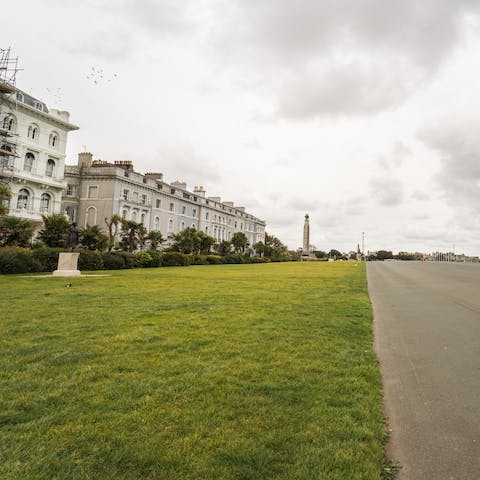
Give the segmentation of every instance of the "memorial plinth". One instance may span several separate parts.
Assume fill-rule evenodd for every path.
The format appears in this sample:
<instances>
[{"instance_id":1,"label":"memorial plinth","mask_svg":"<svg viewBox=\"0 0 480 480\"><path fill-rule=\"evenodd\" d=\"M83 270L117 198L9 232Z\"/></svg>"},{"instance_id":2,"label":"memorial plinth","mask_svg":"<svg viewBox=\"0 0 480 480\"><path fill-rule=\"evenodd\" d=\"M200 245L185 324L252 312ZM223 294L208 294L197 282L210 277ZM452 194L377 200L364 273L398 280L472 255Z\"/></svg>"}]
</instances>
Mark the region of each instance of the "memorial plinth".
<instances>
[{"instance_id":1,"label":"memorial plinth","mask_svg":"<svg viewBox=\"0 0 480 480\"><path fill-rule=\"evenodd\" d=\"M59 256L57 270L54 271L52 275L62 277L81 276L81 273L78 269L77 265L78 263L79 253L73 253L69 252L67 253L60 253Z\"/></svg>"}]
</instances>

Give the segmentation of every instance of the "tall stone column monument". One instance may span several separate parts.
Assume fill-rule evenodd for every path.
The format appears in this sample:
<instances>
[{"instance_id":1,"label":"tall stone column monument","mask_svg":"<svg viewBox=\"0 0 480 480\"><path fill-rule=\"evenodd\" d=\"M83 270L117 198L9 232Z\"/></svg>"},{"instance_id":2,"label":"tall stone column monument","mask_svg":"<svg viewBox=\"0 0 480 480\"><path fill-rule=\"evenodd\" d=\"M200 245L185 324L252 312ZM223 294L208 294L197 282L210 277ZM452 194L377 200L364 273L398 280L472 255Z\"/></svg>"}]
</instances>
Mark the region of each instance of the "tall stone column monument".
<instances>
[{"instance_id":1,"label":"tall stone column monument","mask_svg":"<svg viewBox=\"0 0 480 480\"><path fill-rule=\"evenodd\" d=\"M305 217L303 233L303 241L302 256L306 257L310 256L310 232L309 219L309 215L307 214L306 213Z\"/></svg>"}]
</instances>

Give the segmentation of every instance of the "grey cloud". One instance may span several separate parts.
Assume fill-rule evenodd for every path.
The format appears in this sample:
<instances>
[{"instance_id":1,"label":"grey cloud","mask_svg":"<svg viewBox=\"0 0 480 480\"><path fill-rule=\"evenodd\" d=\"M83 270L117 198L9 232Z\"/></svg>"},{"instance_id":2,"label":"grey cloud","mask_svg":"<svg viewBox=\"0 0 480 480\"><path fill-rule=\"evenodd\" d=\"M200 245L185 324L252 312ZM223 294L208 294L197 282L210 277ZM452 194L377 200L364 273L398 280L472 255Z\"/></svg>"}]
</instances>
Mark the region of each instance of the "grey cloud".
<instances>
[{"instance_id":1,"label":"grey cloud","mask_svg":"<svg viewBox=\"0 0 480 480\"><path fill-rule=\"evenodd\" d=\"M129 18L150 31L158 35L184 33L197 28L192 9L196 5L192 2L186 1L180 2L176 2L172 0L124 0L124 5L125 11Z\"/></svg>"},{"instance_id":2,"label":"grey cloud","mask_svg":"<svg viewBox=\"0 0 480 480\"><path fill-rule=\"evenodd\" d=\"M476 14L479 7L473 0L407 0L400 2L386 2L382 0L301 0L294 2L287 0L239 0L220 11L225 20L215 31L215 44L235 66L240 62L246 62L263 75L271 91L275 93L278 105L277 114L290 118L309 118L325 115L365 114L395 108L432 75L462 38L464 14Z\"/></svg>"},{"instance_id":3,"label":"grey cloud","mask_svg":"<svg viewBox=\"0 0 480 480\"><path fill-rule=\"evenodd\" d=\"M418 201L427 201L431 199L430 195L423 191L417 190L411 194L411 198Z\"/></svg>"},{"instance_id":4,"label":"grey cloud","mask_svg":"<svg viewBox=\"0 0 480 480\"><path fill-rule=\"evenodd\" d=\"M435 178L436 182L440 186L446 197L452 205L463 206L477 211L480 207L480 139L478 135L478 126L480 119L473 117L467 118L461 119L452 119L443 122L431 128L425 129L419 134L419 138L429 147L439 153L440 163L440 169Z\"/></svg>"},{"instance_id":5,"label":"grey cloud","mask_svg":"<svg viewBox=\"0 0 480 480\"><path fill-rule=\"evenodd\" d=\"M158 160L149 167L156 171L159 169L170 175L175 175L175 178L166 179L169 181L186 181L188 184L188 188L192 189L194 185L203 184L207 191L207 195L218 196L221 192L208 192L208 183L217 183L220 179L219 171L222 170L213 162L194 151L191 147L185 146L186 147L179 146L177 147L162 148L157 150Z\"/></svg>"},{"instance_id":6,"label":"grey cloud","mask_svg":"<svg viewBox=\"0 0 480 480\"><path fill-rule=\"evenodd\" d=\"M399 141L397 141L393 146L391 152L387 155L383 155L378 159L378 163L380 167L384 170L388 171L397 169L403 164L405 157L410 155L411 151L406 145Z\"/></svg>"},{"instance_id":7,"label":"grey cloud","mask_svg":"<svg viewBox=\"0 0 480 480\"><path fill-rule=\"evenodd\" d=\"M399 180L385 176L381 177L375 177L370 180L370 190L373 196L378 202L380 205L389 207L396 206L402 203L404 195L404 189L402 184Z\"/></svg>"}]
</instances>

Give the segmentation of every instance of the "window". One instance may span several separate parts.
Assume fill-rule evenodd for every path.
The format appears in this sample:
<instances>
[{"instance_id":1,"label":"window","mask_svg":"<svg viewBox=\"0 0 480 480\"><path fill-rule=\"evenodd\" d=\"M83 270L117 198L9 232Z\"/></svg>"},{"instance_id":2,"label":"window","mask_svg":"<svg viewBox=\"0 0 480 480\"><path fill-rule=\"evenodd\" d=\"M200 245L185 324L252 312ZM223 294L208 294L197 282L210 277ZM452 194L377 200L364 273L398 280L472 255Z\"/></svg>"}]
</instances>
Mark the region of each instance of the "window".
<instances>
[{"instance_id":1,"label":"window","mask_svg":"<svg viewBox=\"0 0 480 480\"><path fill-rule=\"evenodd\" d=\"M55 165L55 161L51 159L48 159L45 174L46 176L51 177L53 176L53 173Z\"/></svg>"},{"instance_id":2,"label":"window","mask_svg":"<svg viewBox=\"0 0 480 480\"><path fill-rule=\"evenodd\" d=\"M4 130L13 131L15 126L15 118L9 115L4 117L2 126Z\"/></svg>"},{"instance_id":3,"label":"window","mask_svg":"<svg viewBox=\"0 0 480 480\"><path fill-rule=\"evenodd\" d=\"M65 210L65 214L71 223L72 222L74 221L75 213L75 208L72 206L67 206Z\"/></svg>"},{"instance_id":4,"label":"window","mask_svg":"<svg viewBox=\"0 0 480 480\"><path fill-rule=\"evenodd\" d=\"M206 226L205 229L205 233L209 234L208 233L208 226Z\"/></svg>"},{"instance_id":5,"label":"window","mask_svg":"<svg viewBox=\"0 0 480 480\"><path fill-rule=\"evenodd\" d=\"M175 189L173 188L171 188L171 193L172 195L175 194Z\"/></svg>"},{"instance_id":6,"label":"window","mask_svg":"<svg viewBox=\"0 0 480 480\"><path fill-rule=\"evenodd\" d=\"M137 220L137 212L134 210L132 213L132 221L136 222Z\"/></svg>"},{"instance_id":7,"label":"window","mask_svg":"<svg viewBox=\"0 0 480 480\"><path fill-rule=\"evenodd\" d=\"M96 224L96 208L93 206L91 206L87 209L86 216L85 226L92 226Z\"/></svg>"},{"instance_id":8,"label":"window","mask_svg":"<svg viewBox=\"0 0 480 480\"><path fill-rule=\"evenodd\" d=\"M185 222L182 221L181 223L180 230L184 230L185 228Z\"/></svg>"},{"instance_id":9,"label":"window","mask_svg":"<svg viewBox=\"0 0 480 480\"><path fill-rule=\"evenodd\" d=\"M196 227L196 226L193 222L191 225L191 228L195 229Z\"/></svg>"},{"instance_id":10,"label":"window","mask_svg":"<svg viewBox=\"0 0 480 480\"><path fill-rule=\"evenodd\" d=\"M129 198L129 191L128 189L124 189L123 192L122 196L124 200L128 200Z\"/></svg>"},{"instance_id":11,"label":"window","mask_svg":"<svg viewBox=\"0 0 480 480\"><path fill-rule=\"evenodd\" d=\"M145 205L147 202L147 196L146 194L142 194L141 197L141 203Z\"/></svg>"},{"instance_id":12,"label":"window","mask_svg":"<svg viewBox=\"0 0 480 480\"><path fill-rule=\"evenodd\" d=\"M34 157L33 153L28 152L25 156L25 160L23 163L23 168L26 172L30 172L32 171L33 163L34 159L35 161L35 155Z\"/></svg>"},{"instance_id":13,"label":"window","mask_svg":"<svg viewBox=\"0 0 480 480\"><path fill-rule=\"evenodd\" d=\"M29 201L30 195L29 191L25 189L21 189L19 192L17 199L17 208L20 209L27 209L29 206Z\"/></svg>"},{"instance_id":14,"label":"window","mask_svg":"<svg viewBox=\"0 0 480 480\"><path fill-rule=\"evenodd\" d=\"M209 212L206 212L206 220L210 219L209 218Z\"/></svg>"},{"instance_id":15,"label":"window","mask_svg":"<svg viewBox=\"0 0 480 480\"><path fill-rule=\"evenodd\" d=\"M192 212L192 216L195 217L196 217L196 209L194 208Z\"/></svg>"},{"instance_id":16,"label":"window","mask_svg":"<svg viewBox=\"0 0 480 480\"><path fill-rule=\"evenodd\" d=\"M133 195L133 201L137 203L138 203L138 192L134 192Z\"/></svg>"},{"instance_id":17,"label":"window","mask_svg":"<svg viewBox=\"0 0 480 480\"><path fill-rule=\"evenodd\" d=\"M41 195L40 212L42 213L46 213L50 211L50 206L51 198L49 194L48 193L44 193Z\"/></svg>"},{"instance_id":18,"label":"window","mask_svg":"<svg viewBox=\"0 0 480 480\"><path fill-rule=\"evenodd\" d=\"M58 143L58 135L56 132L52 132L49 137L49 146L54 147L56 147Z\"/></svg>"},{"instance_id":19,"label":"window","mask_svg":"<svg viewBox=\"0 0 480 480\"><path fill-rule=\"evenodd\" d=\"M143 225L144 225L146 217L146 215L147 214L143 213L142 212L141 217L140 223Z\"/></svg>"},{"instance_id":20,"label":"window","mask_svg":"<svg viewBox=\"0 0 480 480\"><path fill-rule=\"evenodd\" d=\"M237 228L237 221L234 222L234 227Z\"/></svg>"},{"instance_id":21,"label":"window","mask_svg":"<svg viewBox=\"0 0 480 480\"><path fill-rule=\"evenodd\" d=\"M174 203L170 203L170 208L169 206L170 212L174 212Z\"/></svg>"},{"instance_id":22,"label":"window","mask_svg":"<svg viewBox=\"0 0 480 480\"><path fill-rule=\"evenodd\" d=\"M67 187L66 192L66 196L74 196L76 193L76 186L72 184L68 184Z\"/></svg>"},{"instance_id":23,"label":"window","mask_svg":"<svg viewBox=\"0 0 480 480\"><path fill-rule=\"evenodd\" d=\"M171 219L169 219L168 226L168 232L171 233L173 232L173 220Z\"/></svg>"},{"instance_id":24,"label":"window","mask_svg":"<svg viewBox=\"0 0 480 480\"><path fill-rule=\"evenodd\" d=\"M98 198L98 186L89 186L88 189L88 198Z\"/></svg>"},{"instance_id":25,"label":"window","mask_svg":"<svg viewBox=\"0 0 480 480\"><path fill-rule=\"evenodd\" d=\"M122 218L125 219L127 218L128 210L126 209L125 208L122 212Z\"/></svg>"},{"instance_id":26,"label":"window","mask_svg":"<svg viewBox=\"0 0 480 480\"><path fill-rule=\"evenodd\" d=\"M186 212L186 206L182 206L182 214L184 215Z\"/></svg>"},{"instance_id":27,"label":"window","mask_svg":"<svg viewBox=\"0 0 480 480\"><path fill-rule=\"evenodd\" d=\"M27 137L33 140L37 140L39 135L39 129L37 125L33 124L28 127Z\"/></svg>"},{"instance_id":28,"label":"window","mask_svg":"<svg viewBox=\"0 0 480 480\"><path fill-rule=\"evenodd\" d=\"M161 201L160 199L156 199L156 208L160 208L161 206Z\"/></svg>"},{"instance_id":29,"label":"window","mask_svg":"<svg viewBox=\"0 0 480 480\"><path fill-rule=\"evenodd\" d=\"M2 145L0 150L4 150L0 156L0 167L6 167L11 166L10 164L11 156L6 153L8 152L12 152L12 150L10 146L6 145Z\"/></svg>"},{"instance_id":30,"label":"window","mask_svg":"<svg viewBox=\"0 0 480 480\"><path fill-rule=\"evenodd\" d=\"M157 232L159 229L159 217L155 217L154 224L154 228Z\"/></svg>"}]
</instances>

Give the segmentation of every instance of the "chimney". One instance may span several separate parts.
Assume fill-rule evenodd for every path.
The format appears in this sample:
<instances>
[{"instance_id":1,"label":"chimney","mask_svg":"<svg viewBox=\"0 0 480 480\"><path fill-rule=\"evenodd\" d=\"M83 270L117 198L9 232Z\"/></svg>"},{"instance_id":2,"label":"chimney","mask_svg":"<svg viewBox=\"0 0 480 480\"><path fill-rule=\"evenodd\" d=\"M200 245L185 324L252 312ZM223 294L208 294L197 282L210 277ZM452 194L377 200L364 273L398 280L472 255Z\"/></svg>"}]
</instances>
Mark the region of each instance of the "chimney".
<instances>
[{"instance_id":1,"label":"chimney","mask_svg":"<svg viewBox=\"0 0 480 480\"><path fill-rule=\"evenodd\" d=\"M78 167L82 168L86 167L90 167L92 164L92 160L93 156L92 153L88 152L82 152L78 154Z\"/></svg>"},{"instance_id":2,"label":"chimney","mask_svg":"<svg viewBox=\"0 0 480 480\"><path fill-rule=\"evenodd\" d=\"M193 192L197 195L205 198L206 192L203 186L195 186Z\"/></svg>"},{"instance_id":3,"label":"chimney","mask_svg":"<svg viewBox=\"0 0 480 480\"><path fill-rule=\"evenodd\" d=\"M130 160L116 160L115 162L114 160L114 165L128 171L133 171L133 162Z\"/></svg>"},{"instance_id":4,"label":"chimney","mask_svg":"<svg viewBox=\"0 0 480 480\"><path fill-rule=\"evenodd\" d=\"M145 173L144 177L150 178L154 180L161 181L163 181L163 173L151 172Z\"/></svg>"}]
</instances>

